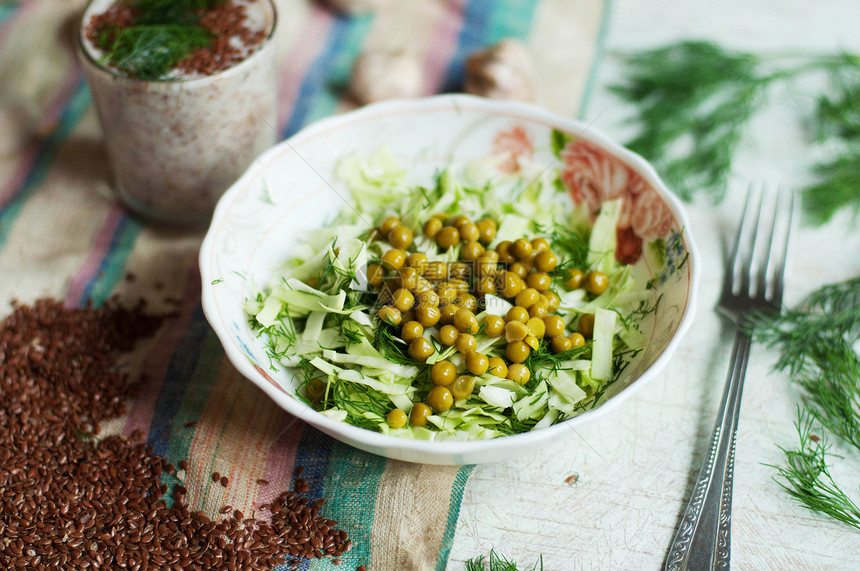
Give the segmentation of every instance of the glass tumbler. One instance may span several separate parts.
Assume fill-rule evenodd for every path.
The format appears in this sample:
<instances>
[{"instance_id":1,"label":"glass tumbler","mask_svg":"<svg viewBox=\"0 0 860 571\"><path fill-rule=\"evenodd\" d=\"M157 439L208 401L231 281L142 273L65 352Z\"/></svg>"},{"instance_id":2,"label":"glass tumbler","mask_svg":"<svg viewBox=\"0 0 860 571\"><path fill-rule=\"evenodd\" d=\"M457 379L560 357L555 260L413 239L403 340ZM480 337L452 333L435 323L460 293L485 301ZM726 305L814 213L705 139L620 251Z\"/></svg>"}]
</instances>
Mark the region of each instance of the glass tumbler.
<instances>
[{"instance_id":1,"label":"glass tumbler","mask_svg":"<svg viewBox=\"0 0 860 571\"><path fill-rule=\"evenodd\" d=\"M78 29L78 54L91 90L103 132L115 190L120 200L132 211L147 221L182 226L206 226L220 196L246 169L256 157L279 139L276 129L277 75L274 35L278 16L272 0L240 0L251 18L267 32L262 46L238 64L211 75L194 75L154 81L131 78L101 62L98 50L87 40L85 30L91 16L105 11L116 0L90 0Z\"/></svg>"}]
</instances>

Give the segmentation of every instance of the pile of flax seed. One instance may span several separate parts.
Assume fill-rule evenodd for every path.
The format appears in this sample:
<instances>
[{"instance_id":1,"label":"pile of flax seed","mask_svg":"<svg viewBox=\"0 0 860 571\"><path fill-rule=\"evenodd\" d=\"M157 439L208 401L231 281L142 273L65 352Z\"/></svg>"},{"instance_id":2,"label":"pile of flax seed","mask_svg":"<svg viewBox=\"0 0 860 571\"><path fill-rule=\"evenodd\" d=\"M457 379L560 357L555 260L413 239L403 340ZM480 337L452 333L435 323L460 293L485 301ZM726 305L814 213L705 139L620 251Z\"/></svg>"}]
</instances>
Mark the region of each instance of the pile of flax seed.
<instances>
[{"instance_id":1,"label":"pile of flax seed","mask_svg":"<svg viewBox=\"0 0 860 571\"><path fill-rule=\"evenodd\" d=\"M175 486L169 508L161 475L174 469L141 440L143 435L98 437L100 423L123 415L133 382L117 368L117 358L131 350L138 340L154 335L166 317L148 313L143 303L127 309L114 300L101 307L68 308L56 300L41 300L30 306L14 304L12 313L0 324L0 569L166 569L235 570L270 569L280 564L299 565L299 558L334 557L331 563L340 564L338 557L353 547L345 531L335 529L338 523L319 514L325 500L303 497L310 487L302 480L261 509L272 516L264 522L228 507L214 520L184 504L185 486Z\"/></svg>"}]
</instances>

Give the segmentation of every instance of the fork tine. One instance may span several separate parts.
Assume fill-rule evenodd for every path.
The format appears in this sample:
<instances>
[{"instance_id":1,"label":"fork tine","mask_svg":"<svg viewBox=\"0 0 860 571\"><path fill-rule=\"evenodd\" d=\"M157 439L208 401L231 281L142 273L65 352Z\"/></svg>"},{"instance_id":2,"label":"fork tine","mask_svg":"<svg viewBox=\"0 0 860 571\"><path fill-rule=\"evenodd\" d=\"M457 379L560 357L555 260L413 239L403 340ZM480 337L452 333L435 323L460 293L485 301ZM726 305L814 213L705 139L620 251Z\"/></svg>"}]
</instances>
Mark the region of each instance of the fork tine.
<instances>
[{"instance_id":1,"label":"fork tine","mask_svg":"<svg viewBox=\"0 0 860 571\"><path fill-rule=\"evenodd\" d=\"M784 276L791 230L795 207L795 194L791 191L788 195L787 218L785 225L784 236L780 243L781 247L778 253L776 265L773 271L773 290L772 299L774 303L781 305L784 287Z\"/></svg>"},{"instance_id":2,"label":"fork tine","mask_svg":"<svg viewBox=\"0 0 860 571\"><path fill-rule=\"evenodd\" d=\"M768 300L768 282L775 283L773 280L769 280L769 268L771 265L771 256L777 222L780 214L781 204L781 198L779 192L774 192L775 196L767 202L772 204L769 210L772 210L772 216L770 216L767 234L762 234L762 250L757 274L757 282L755 296L762 300ZM761 204L762 206L768 197L766 192L762 192ZM764 220L759 220L761 226Z\"/></svg>"},{"instance_id":3,"label":"fork tine","mask_svg":"<svg viewBox=\"0 0 860 571\"><path fill-rule=\"evenodd\" d=\"M758 235L763 197L759 191L755 191L751 188L748 195L748 204L746 205L739 234L739 240L741 237L741 233L746 231L747 235L745 245L742 251L742 256L740 260L741 266L741 281L739 289L739 293L749 294L750 290L751 274L752 263L755 252L755 247ZM754 213L749 211L749 201L754 198L756 199L756 203ZM751 212L753 216L749 218L747 217ZM752 228L748 228L748 220L751 227Z\"/></svg>"},{"instance_id":4,"label":"fork tine","mask_svg":"<svg viewBox=\"0 0 860 571\"><path fill-rule=\"evenodd\" d=\"M741 255L741 247L743 240L745 229L748 223L748 217L753 196L753 190L751 186L748 191L735 238L734 244L729 259L728 271L724 275L723 296L727 296L734 293L738 273L744 265Z\"/></svg>"}]
</instances>

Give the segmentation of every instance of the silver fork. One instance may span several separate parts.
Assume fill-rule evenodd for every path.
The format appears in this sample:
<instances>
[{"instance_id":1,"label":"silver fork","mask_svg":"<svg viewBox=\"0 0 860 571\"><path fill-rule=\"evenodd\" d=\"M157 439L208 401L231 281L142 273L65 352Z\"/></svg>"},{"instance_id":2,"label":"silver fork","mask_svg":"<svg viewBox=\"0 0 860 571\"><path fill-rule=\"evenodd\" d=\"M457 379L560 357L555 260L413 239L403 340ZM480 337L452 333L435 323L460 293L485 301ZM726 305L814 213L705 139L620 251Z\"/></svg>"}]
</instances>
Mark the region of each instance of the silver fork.
<instances>
[{"instance_id":1,"label":"silver fork","mask_svg":"<svg viewBox=\"0 0 860 571\"><path fill-rule=\"evenodd\" d=\"M751 342L747 324L752 311L779 311L782 301L785 265L793 210L793 194L774 196L750 188L734 246L725 275L718 309L736 325L736 331L729 371L711 439L709 453L701 469L685 512L668 554L665 567L667 571L718 569L729 569L730 563L732 486L736 435L743 385Z\"/></svg>"}]
</instances>

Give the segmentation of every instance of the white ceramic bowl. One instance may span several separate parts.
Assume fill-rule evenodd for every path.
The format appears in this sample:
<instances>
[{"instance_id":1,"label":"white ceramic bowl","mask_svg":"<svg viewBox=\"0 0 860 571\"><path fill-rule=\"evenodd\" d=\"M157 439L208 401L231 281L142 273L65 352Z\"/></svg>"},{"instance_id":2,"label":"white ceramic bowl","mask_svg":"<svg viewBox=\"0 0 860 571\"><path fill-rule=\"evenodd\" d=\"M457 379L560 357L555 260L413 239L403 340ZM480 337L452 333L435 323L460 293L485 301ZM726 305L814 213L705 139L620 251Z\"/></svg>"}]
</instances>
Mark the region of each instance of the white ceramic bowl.
<instances>
[{"instance_id":1,"label":"white ceramic bowl","mask_svg":"<svg viewBox=\"0 0 860 571\"><path fill-rule=\"evenodd\" d=\"M235 367L289 412L335 438L369 452L406 461L442 464L467 464L496 461L533 451L550 440L571 435L569 428L593 421L661 372L693 318L700 263L684 211L647 162L581 122L557 117L531 105L493 101L456 94L424 99L381 103L317 122L264 153L220 200L200 253L203 310ZM663 295L657 311L639 325L650 341L607 392L597 407L562 423L536 431L489 440L464 442L407 440L352 426L322 415L294 396L296 383L288 370L271 371L264 346L249 328L242 300L254 295L254 284L267 284L273 265L284 260L303 229L318 227L344 207L345 187L334 179L335 163L357 149L367 154L384 145L407 162L416 182L427 184L434 171L451 163L480 158L496 152L524 153L560 171L573 199L596 206L604 199L624 195L631 207L623 213L618 236L631 257L642 250L632 270L639 279L654 280L654 297ZM554 129L574 136L558 159L553 152L551 140ZM515 159L504 164L516 168Z\"/></svg>"}]
</instances>

